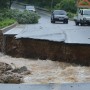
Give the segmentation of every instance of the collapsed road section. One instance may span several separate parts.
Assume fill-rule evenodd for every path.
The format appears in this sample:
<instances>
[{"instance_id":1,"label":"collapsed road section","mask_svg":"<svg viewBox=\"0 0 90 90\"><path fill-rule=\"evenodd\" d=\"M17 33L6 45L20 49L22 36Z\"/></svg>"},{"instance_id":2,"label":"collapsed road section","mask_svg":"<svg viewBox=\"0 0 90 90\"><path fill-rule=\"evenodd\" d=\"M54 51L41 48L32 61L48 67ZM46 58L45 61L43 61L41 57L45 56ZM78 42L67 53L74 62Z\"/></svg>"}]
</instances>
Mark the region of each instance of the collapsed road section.
<instances>
[{"instance_id":1,"label":"collapsed road section","mask_svg":"<svg viewBox=\"0 0 90 90\"><path fill-rule=\"evenodd\" d=\"M36 29L33 25L31 28L34 28L32 29L31 30L26 28L26 29L19 30L17 29L12 29L4 33L3 40L3 52L8 55L10 55L16 57L32 58L36 58L43 59L43 60L48 59L62 61L73 63L75 63L85 65L90 65L90 40L89 36L90 30L72 30L64 31L66 32L55 30L49 30L49 32L47 32L46 28L41 29L41 27L36 27Z\"/></svg>"}]
</instances>

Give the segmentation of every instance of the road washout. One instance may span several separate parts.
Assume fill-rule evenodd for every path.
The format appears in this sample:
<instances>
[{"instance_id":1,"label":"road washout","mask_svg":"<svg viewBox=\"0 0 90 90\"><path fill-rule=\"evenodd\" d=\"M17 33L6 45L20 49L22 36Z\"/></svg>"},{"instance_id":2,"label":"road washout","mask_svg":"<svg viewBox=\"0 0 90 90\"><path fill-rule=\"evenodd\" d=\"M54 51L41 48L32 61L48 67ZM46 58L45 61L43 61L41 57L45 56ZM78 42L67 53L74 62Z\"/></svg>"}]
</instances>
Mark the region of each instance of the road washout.
<instances>
[{"instance_id":1,"label":"road washout","mask_svg":"<svg viewBox=\"0 0 90 90\"><path fill-rule=\"evenodd\" d=\"M72 64L62 62L47 60L38 60L40 59L36 60L31 59L17 58L13 58L9 56L5 55L4 56L1 52L0 54L0 62L4 62L11 65L13 67L17 66L16 67L18 68L24 66L26 66L28 70L30 70L31 73L27 75L24 76L23 81L24 83L35 84L40 84L55 83L66 83L81 82L90 82L90 66L83 66ZM13 66L12 64L13 62Z\"/></svg>"}]
</instances>

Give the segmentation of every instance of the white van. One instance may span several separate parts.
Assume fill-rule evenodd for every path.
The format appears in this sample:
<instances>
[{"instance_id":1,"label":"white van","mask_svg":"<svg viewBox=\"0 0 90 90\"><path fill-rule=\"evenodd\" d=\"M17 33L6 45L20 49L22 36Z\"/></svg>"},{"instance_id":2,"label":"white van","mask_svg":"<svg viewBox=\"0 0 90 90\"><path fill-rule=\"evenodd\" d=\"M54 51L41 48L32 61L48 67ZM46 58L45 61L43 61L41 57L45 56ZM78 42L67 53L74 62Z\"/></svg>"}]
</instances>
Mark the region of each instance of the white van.
<instances>
[{"instance_id":1,"label":"white van","mask_svg":"<svg viewBox=\"0 0 90 90\"><path fill-rule=\"evenodd\" d=\"M90 9L80 9L79 11L78 9L77 17L74 19L76 24L77 25L81 24L82 25L86 24L90 25Z\"/></svg>"},{"instance_id":2,"label":"white van","mask_svg":"<svg viewBox=\"0 0 90 90\"><path fill-rule=\"evenodd\" d=\"M31 11L36 12L35 7L33 6L28 6L30 5L26 6L26 10L27 10Z\"/></svg>"}]
</instances>

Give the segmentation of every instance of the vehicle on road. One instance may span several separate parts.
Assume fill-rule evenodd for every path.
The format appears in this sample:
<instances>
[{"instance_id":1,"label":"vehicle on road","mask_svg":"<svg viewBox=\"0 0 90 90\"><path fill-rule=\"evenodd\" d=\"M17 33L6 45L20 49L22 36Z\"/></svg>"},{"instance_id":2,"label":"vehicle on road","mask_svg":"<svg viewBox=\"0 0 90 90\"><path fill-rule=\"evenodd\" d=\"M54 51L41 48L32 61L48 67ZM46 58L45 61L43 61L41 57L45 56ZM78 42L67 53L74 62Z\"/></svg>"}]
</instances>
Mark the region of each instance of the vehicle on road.
<instances>
[{"instance_id":1,"label":"vehicle on road","mask_svg":"<svg viewBox=\"0 0 90 90\"><path fill-rule=\"evenodd\" d=\"M33 11L31 12L36 12L35 7L34 6L26 5L26 10Z\"/></svg>"},{"instance_id":2,"label":"vehicle on road","mask_svg":"<svg viewBox=\"0 0 90 90\"><path fill-rule=\"evenodd\" d=\"M89 25L90 25L90 1L86 0L77 0L77 15L74 19L76 25L80 25L79 24L82 26L86 24Z\"/></svg>"},{"instance_id":3,"label":"vehicle on road","mask_svg":"<svg viewBox=\"0 0 90 90\"><path fill-rule=\"evenodd\" d=\"M56 23L54 22L58 21L68 24L68 19L67 12L63 10L54 10L51 15L51 23Z\"/></svg>"},{"instance_id":4,"label":"vehicle on road","mask_svg":"<svg viewBox=\"0 0 90 90\"><path fill-rule=\"evenodd\" d=\"M86 24L90 25L90 9L80 9L77 14L77 17L73 20L75 20L75 24L77 25L81 24L81 26L85 25Z\"/></svg>"}]
</instances>

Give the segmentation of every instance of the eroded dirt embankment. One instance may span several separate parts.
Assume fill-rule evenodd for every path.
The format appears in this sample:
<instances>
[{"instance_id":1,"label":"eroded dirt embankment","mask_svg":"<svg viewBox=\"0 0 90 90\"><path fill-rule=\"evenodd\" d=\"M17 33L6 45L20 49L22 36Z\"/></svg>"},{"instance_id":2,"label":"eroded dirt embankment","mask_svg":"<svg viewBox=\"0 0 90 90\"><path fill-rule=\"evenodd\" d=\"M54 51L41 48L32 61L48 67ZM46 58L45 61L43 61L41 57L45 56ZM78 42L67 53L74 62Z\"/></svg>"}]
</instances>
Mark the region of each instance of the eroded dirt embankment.
<instances>
[{"instance_id":1,"label":"eroded dirt embankment","mask_svg":"<svg viewBox=\"0 0 90 90\"><path fill-rule=\"evenodd\" d=\"M48 59L52 60L61 61L72 63L75 63L85 65L90 65L90 45L76 44L67 44L63 42L56 42L41 40L29 39L25 38L27 39L21 38L23 39L16 40L14 36L13 35L11 36L6 36L5 51L6 54L9 55L16 57L32 58L34 58L39 59L37 58L44 60Z\"/></svg>"}]
</instances>

